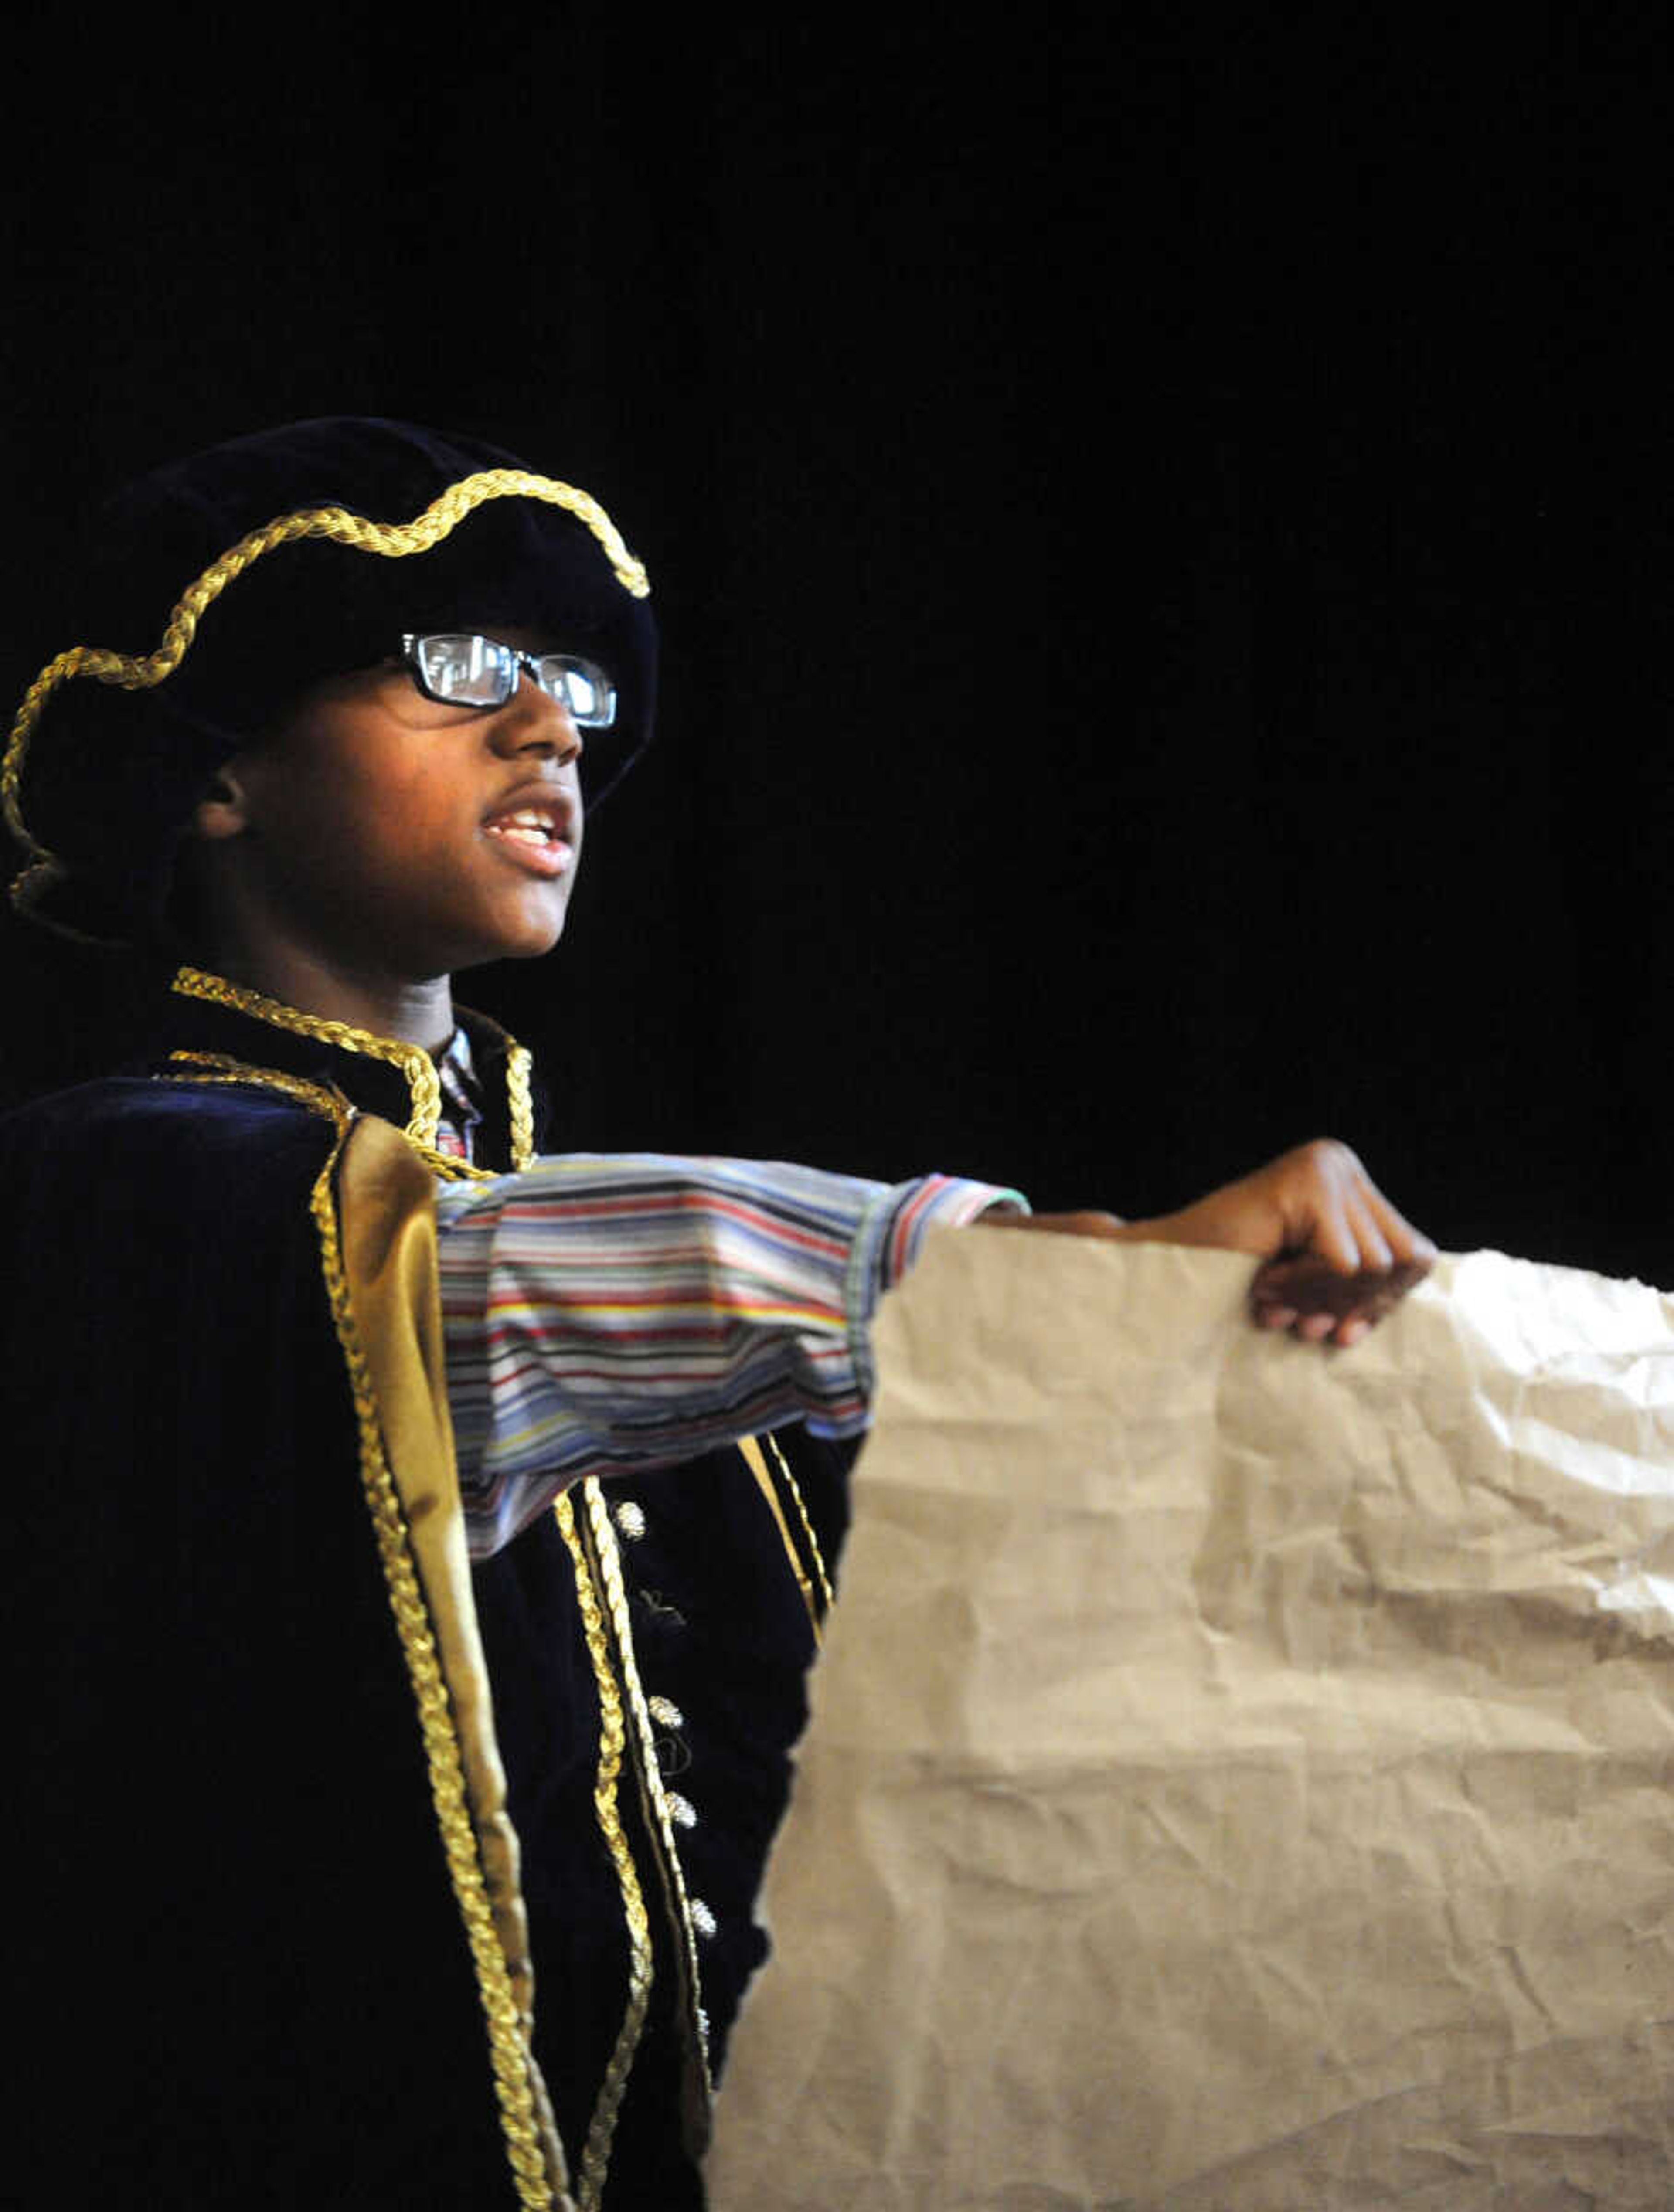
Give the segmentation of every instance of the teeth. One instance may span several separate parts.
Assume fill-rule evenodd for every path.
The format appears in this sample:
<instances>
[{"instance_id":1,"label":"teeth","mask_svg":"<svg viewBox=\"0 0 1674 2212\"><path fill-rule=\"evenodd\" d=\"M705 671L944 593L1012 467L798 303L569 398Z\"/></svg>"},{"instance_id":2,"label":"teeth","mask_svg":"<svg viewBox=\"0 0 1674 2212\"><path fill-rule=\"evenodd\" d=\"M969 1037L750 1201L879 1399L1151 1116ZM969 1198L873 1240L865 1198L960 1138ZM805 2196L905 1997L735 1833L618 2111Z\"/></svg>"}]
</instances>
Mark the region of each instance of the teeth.
<instances>
[{"instance_id":1,"label":"teeth","mask_svg":"<svg viewBox=\"0 0 1674 2212\"><path fill-rule=\"evenodd\" d=\"M549 814L532 808L520 810L494 819L486 825L492 834L532 843L545 844L555 835L553 817Z\"/></svg>"}]
</instances>

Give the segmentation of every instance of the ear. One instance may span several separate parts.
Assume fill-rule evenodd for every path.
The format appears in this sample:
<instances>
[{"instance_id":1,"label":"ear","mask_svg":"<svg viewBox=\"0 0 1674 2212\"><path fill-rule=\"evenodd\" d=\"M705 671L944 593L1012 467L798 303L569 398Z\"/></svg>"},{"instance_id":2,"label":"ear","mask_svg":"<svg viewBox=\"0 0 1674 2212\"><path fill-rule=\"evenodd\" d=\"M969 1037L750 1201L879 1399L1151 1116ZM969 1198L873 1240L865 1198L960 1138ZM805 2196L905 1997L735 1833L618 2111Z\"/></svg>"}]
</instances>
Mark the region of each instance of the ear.
<instances>
[{"instance_id":1,"label":"ear","mask_svg":"<svg viewBox=\"0 0 1674 2212\"><path fill-rule=\"evenodd\" d=\"M193 811L192 832L200 840L214 842L240 835L251 826L251 795L240 758L225 763L211 779L208 790Z\"/></svg>"}]
</instances>

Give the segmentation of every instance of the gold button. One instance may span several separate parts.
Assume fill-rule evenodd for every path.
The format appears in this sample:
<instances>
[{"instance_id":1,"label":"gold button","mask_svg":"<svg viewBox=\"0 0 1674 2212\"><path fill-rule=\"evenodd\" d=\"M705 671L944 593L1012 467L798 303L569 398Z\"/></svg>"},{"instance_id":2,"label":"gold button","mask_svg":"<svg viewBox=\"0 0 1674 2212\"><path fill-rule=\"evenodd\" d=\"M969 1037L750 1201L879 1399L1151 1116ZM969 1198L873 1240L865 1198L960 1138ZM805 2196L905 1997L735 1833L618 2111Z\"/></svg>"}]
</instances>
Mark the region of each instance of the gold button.
<instances>
[{"instance_id":1,"label":"gold button","mask_svg":"<svg viewBox=\"0 0 1674 2212\"><path fill-rule=\"evenodd\" d=\"M680 1708L672 1699L658 1695L648 1698L648 1710L652 1717L660 1724L672 1729L680 1729L684 1724L684 1717Z\"/></svg>"},{"instance_id":2,"label":"gold button","mask_svg":"<svg viewBox=\"0 0 1674 2212\"><path fill-rule=\"evenodd\" d=\"M647 1525L643 1510L634 1500L624 1500L612 1508L612 1517L620 1534L630 1541L636 1541L645 1536Z\"/></svg>"},{"instance_id":3,"label":"gold button","mask_svg":"<svg viewBox=\"0 0 1674 2212\"><path fill-rule=\"evenodd\" d=\"M704 1900L694 1897L690 1901L691 1915L693 1925L698 1935L704 1938L713 1937L717 1930L717 1923L714 1914Z\"/></svg>"},{"instance_id":4,"label":"gold button","mask_svg":"<svg viewBox=\"0 0 1674 2212\"><path fill-rule=\"evenodd\" d=\"M667 1801L670 1815L674 1823L681 1828L691 1830L697 1825L698 1816L690 1801L679 1792L668 1792Z\"/></svg>"}]
</instances>

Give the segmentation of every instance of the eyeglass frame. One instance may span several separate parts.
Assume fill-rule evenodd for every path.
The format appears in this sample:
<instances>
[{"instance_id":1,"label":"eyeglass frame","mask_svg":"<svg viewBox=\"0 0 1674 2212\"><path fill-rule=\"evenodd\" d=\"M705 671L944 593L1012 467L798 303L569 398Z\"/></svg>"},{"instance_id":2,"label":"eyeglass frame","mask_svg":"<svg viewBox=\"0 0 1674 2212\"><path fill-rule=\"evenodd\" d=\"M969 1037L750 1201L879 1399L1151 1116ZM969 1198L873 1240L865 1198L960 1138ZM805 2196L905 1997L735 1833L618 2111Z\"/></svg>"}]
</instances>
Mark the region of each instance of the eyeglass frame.
<instances>
[{"instance_id":1,"label":"eyeglass frame","mask_svg":"<svg viewBox=\"0 0 1674 2212\"><path fill-rule=\"evenodd\" d=\"M438 703L479 713L497 711L514 696L522 674L527 672L542 694L564 708L579 729L600 732L615 726L618 700L616 686L605 669L579 654L555 652L535 654L482 632L433 631L403 634L401 660L421 695ZM423 671L417 649L431 640L472 637L511 658L513 678L502 698L490 702L472 702L450 698L431 688ZM585 720L575 716L568 702L542 681L539 664L550 660L562 661L584 672L596 683L609 709L604 720Z\"/></svg>"}]
</instances>

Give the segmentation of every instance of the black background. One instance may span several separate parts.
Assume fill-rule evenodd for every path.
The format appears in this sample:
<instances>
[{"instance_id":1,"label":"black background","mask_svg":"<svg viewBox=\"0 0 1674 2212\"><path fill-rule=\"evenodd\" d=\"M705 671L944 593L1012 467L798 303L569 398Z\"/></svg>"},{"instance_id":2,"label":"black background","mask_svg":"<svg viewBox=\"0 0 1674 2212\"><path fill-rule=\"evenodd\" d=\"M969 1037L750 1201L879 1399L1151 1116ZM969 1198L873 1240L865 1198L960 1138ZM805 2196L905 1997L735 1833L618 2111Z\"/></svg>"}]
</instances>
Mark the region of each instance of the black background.
<instances>
[{"instance_id":1,"label":"black background","mask_svg":"<svg viewBox=\"0 0 1674 2212\"><path fill-rule=\"evenodd\" d=\"M5 667L14 692L61 646L41 611L69 512L137 468L275 420L338 411L397 414L489 437L601 497L651 571L666 648L659 747L594 822L567 941L551 962L471 977L461 990L535 1045L560 1099L558 1142L772 1154L894 1177L934 1165L1019 1182L1038 1203L1158 1211L1322 1130L1349 1138L1391 1195L1437 1237L1674 1283L1663 1133L1669 1082L1667 368L1653 335L1668 264L1663 11L1525 9L1490 51L1395 14L1038 8L984 33L964 11L824 12L772 27L578 8L468 21L240 17L112 50L108 33L21 32L10 112L4 342ZM88 1065L131 1000L131 978L5 924L9 1095Z\"/></svg>"}]
</instances>

